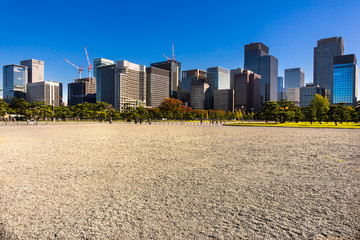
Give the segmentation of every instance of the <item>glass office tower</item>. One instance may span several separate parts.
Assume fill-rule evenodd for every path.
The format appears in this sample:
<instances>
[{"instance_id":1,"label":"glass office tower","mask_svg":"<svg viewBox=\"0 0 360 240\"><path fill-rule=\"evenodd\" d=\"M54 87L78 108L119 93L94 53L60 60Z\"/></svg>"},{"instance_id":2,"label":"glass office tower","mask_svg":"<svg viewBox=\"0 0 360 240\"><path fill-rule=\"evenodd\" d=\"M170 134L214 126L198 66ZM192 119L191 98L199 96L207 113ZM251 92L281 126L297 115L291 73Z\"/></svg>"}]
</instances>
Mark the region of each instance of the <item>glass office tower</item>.
<instances>
[{"instance_id":1,"label":"glass office tower","mask_svg":"<svg viewBox=\"0 0 360 240\"><path fill-rule=\"evenodd\" d=\"M214 97L214 92L215 90L226 89L230 89L230 71L231 70L220 67L214 67L210 68L207 68L207 82L210 86L210 97L211 95L210 109L214 108L213 107Z\"/></svg>"},{"instance_id":2,"label":"glass office tower","mask_svg":"<svg viewBox=\"0 0 360 240\"><path fill-rule=\"evenodd\" d=\"M154 67L162 69L169 71L169 82L170 80L169 89L169 94L171 98L177 98L178 88L179 83L181 78L181 63L177 61L173 60L171 61L166 61L162 62L154 63L151 64L151 67Z\"/></svg>"},{"instance_id":3,"label":"glass office tower","mask_svg":"<svg viewBox=\"0 0 360 240\"><path fill-rule=\"evenodd\" d=\"M14 97L18 98L26 98L26 85L28 81L28 69L26 66L18 65L14 65L16 64L12 65L8 65L3 67L3 97L4 101L10 103Z\"/></svg>"},{"instance_id":4,"label":"glass office tower","mask_svg":"<svg viewBox=\"0 0 360 240\"><path fill-rule=\"evenodd\" d=\"M277 101L278 99L277 89L278 67L278 59L273 56L269 55L269 48L265 45L261 43L250 43L252 44L245 45L244 66L245 69L261 75L261 102L262 104L267 101Z\"/></svg>"},{"instance_id":5,"label":"glass office tower","mask_svg":"<svg viewBox=\"0 0 360 240\"><path fill-rule=\"evenodd\" d=\"M94 72L94 76L96 79L96 101L102 101L101 98L102 94L101 89L101 82L102 84L101 77L101 72L98 68L102 66L111 65L115 64L114 63L114 61L103 58L98 58L93 60Z\"/></svg>"},{"instance_id":6,"label":"glass office tower","mask_svg":"<svg viewBox=\"0 0 360 240\"><path fill-rule=\"evenodd\" d=\"M335 56L340 56L344 55L344 42L342 37L331 37L333 38L328 38L317 41L317 47L314 48L314 83L319 85L320 87L324 87L327 91L328 96L330 103L331 101L333 81L333 65Z\"/></svg>"},{"instance_id":7,"label":"glass office tower","mask_svg":"<svg viewBox=\"0 0 360 240\"><path fill-rule=\"evenodd\" d=\"M273 56L269 55L268 55L261 57L260 61L261 89L261 104L262 104L267 101L276 101L278 100L277 95L277 89L278 67L278 59Z\"/></svg>"},{"instance_id":8,"label":"glass office tower","mask_svg":"<svg viewBox=\"0 0 360 240\"><path fill-rule=\"evenodd\" d=\"M263 56L269 55L269 48L265 45L264 44L255 42L247 45L245 45L244 64L244 68L253 72L257 74L260 74L260 69L261 59L259 59Z\"/></svg>"},{"instance_id":9,"label":"glass office tower","mask_svg":"<svg viewBox=\"0 0 360 240\"><path fill-rule=\"evenodd\" d=\"M332 104L335 104L343 102L347 105L355 105L357 101L358 75L357 61L354 54L349 54L351 55L338 56L334 58L334 67L333 79Z\"/></svg>"},{"instance_id":10,"label":"glass office tower","mask_svg":"<svg viewBox=\"0 0 360 240\"><path fill-rule=\"evenodd\" d=\"M281 76L279 76L278 79L278 100L284 99L284 78Z\"/></svg>"}]
</instances>

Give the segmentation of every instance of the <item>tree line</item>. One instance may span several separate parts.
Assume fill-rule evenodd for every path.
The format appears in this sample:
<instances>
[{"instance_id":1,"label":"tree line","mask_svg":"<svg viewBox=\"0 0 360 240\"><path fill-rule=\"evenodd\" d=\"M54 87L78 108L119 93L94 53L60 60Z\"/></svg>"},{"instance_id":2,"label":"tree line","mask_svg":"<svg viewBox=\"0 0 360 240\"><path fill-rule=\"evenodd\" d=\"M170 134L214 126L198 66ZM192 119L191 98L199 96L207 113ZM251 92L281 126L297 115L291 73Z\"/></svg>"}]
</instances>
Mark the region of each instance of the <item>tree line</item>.
<instances>
[{"instance_id":1,"label":"tree line","mask_svg":"<svg viewBox=\"0 0 360 240\"><path fill-rule=\"evenodd\" d=\"M142 107L132 108L128 104L122 112L116 110L109 104L104 102L90 103L86 102L75 106L65 106L53 107L42 102L34 102L30 103L23 99L14 98L9 105L0 98L0 115L5 121L7 114L16 114L21 115L23 119L31 119L44 120L53 118L64 121L69 120L95 120L99 121L108 120L124 120L131 121L135 119L148 119L159 120L163 119L184 120L204 119L227 120L251 120L249 119L279 122L298 122L303 121L312 122L333 122L336 124L346 122L360 122L360 102L355 106L347 106L343 103L330 106L327 98L320 95L316 94L309 107L298 107L292 102L283 99L277 102L273 101L265 102L261 110L255 113L254 112L246 113L240 110L233 112L232 111L226 112L222 110L195 110L184 105L182 101L174 98L165 98L158 108L154 108L150 109Z\"/></svg>"}]
</instances>

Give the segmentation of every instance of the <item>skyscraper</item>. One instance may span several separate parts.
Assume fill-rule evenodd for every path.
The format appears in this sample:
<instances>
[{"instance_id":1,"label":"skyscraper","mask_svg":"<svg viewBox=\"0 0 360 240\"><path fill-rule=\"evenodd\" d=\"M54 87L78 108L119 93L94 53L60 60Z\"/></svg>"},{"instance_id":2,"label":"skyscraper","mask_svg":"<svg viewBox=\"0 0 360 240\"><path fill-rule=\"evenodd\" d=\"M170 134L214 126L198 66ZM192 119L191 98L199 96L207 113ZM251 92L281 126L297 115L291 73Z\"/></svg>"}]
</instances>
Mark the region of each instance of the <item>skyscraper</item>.
<instances>
[{"instance_id":1,"label":"skyscraper","mask_svg":"<svg viewBox=\"0 0 360 240\"><path fill-rule=\"evenodd\" d=\"M215 90L214 93L214 109L220 109L226 111L234 111L234 90L225 89L221 89L219 90Z\"/></svg>"},{"instance_id":2,"label":"skyscraper","mask_svg":"<svg viewBox=\"0 0 360 240\"><path fill-rule=\"evenodd\" d=\"M266 45L257 42L255 43L252 42L251 44L245 45L244 64L244 68L253 72L260 75L260 71L261 57L268 55L269 55L269 49Z\"/></svg>"},{"instance_id":3,"label":"skyscraper","mask_svg":"<svg viewBox=\"0 0 360 240\"><path fill-rule=\"evenodd\" d=\"M101 95L102 97L101 90L101 71L98 70L99 67L109 65L113 65L114 63L114 61L103 58L98 58L93 60L94 76L96 79L96 84L97 84L96 88L97 92L96 99L97 101L101 101Z\"/></svg>"},{"instance_id":4,"label":"skyscraper","mask_svg":"<svg viewBox=\"0 0 360 240\"><path fill-rule=\"evenodd\" d=\"M234 76L237 74L239 74L243 72L243 69L241 68L237 68L235 69L231 69L230 72L230 89L234 90Z\"/></svg>"},{"instance_id":5,"label":"skyscraper","mask_svg":"<svg viewBox=\"0 0 360 240\"><path fill-rule=\"evenodd\" d=\"M87 78L75 79L75 82L71 83L68 84L68 105L70 106L74 106L80 103L84 103L86 102L91 103L95 103L96 101L96 78L92 77L91 78Z\"/></svg>"},{"instance_id":6,"label":"skyscraper","mask_svg":"<svg viewBox=\"0 0 360 240\"><path fill-rule=\"evenodd\" d=\"M269 48L265 45L261 43L250 43L252 44L245 45L244 66L245 69L261 75L261 101L262 105L265 101L277 101L277 89L278 67L278 59L273 56L269 55Z\"/></svg>"},{"instance_id":7,"label":"skyscraper","mask_svg":"<svg viewBox=\"0 0 360 240\"><path fill-rule=\"evenodd\" d=\"M27 60L25 60L20 62L21 65L29 67L28 68L28 83L43 82L44 80L44 62L39 60L31 59Z\"/></svg>"},{"instance_id":8,"label":"skyscraper","mask_svg":"<svg viewBox=\"0 0 360 240\"><path fill-rule=\"evenodd\" d=\"M209 84L210 88L211 99L210 106L211 110L213 108L214 98L214 92L215 90L226 89L230 89L230 70L220 67L214 67L210 68L207 68L207 83Z\"/></svg>"},{"instance_id":9,"label":"skyscraper","mask_svg":"<svg viewBox=\"0 0 360 240\"><path fill-rule=\"evenodd\" d=\"M343 102L347 105L355 105L357 101L358 97L358 73L357 60L354 54L349 54L351 55L337 56L334 59L334 69L332 99L332 104L335 104Z\"/></svg>"},{"instance_id":10,"label":"skyscraper","mask_svg":"<svg viewBox=\"0 0 360 240\"><path fill-rule=\"evenodd\" d=\"M114 107L115 105L115 70L116 64L112 64L110 65L105 65L96 67L97 71L96 75L99 77L100 81L99 85L100 85L101 90L96 94L97 98L97 101L100 101L108 103Z\"/></svg>"},{"instance_id":11,"label":"skyscraper","mask_svg":"<svg viewBox=\"0 0 360 240\"><path fill-rule=\"evenodd\" d=\"M62 83L50 81L42 81L44 82L29 83L27 86L27 93L26 97L28 102L43 102L43 101L48 105L53 105L56 107L60 106L62 102L61 97L62 99Z\"/></svg>"},{"instance_id":12,"label":"skyscraper","mask_svg":"<svg viewBox=\"0 0 360 240\"><path fill-rule=\"evenodd\" d=\"M26 66L18 65L12 64L14 65L7 65L3 67L3 98L6 102L10 103L14 97L18 98L26 98L26 86L28 82L28 69Z\"/></svg>"},{"instance_id":13,"label":"skyscraper","mask_svg":"<svg viewBox=\"0 0 360 240\"><path fill-rule=\"evenodd\" d=\"M304 70L301 68L294 68L290 69L285 69L285 98L286 100L294 102L298 107L300 103L300 88L304 86L305 77L304 76Z\"/></svg>"},{"instance_id":14,"label":"skyscraper","mask_svg":"<svg viewBox=\"0 0 360 240\"><path fill-rule=\"evenodd\" d=\"M192 109L196 110L205 109L209 109L210 91L210 87L208 83L198 83L200 84L195 84L191 86L191 105Z\"/></svg>"},{"instance_id":15,"label":"skyscraper","mask_svg":"<svg viewBox=\"0 0 360 240\"><path fill-rule=\"evenodd\" d=\"M204 83L206 82L206 71L205 71L198 69L192 69L194 70L190 70L184 71L182 73L182 77L181 81L179 85L178 98L182 101L183 101L185 105L190 105L191 86L194 85Z\"/></svg>"},{"instance_id":16,"label":"skyscraper","mask_svg":"<svg viewBox=\"0 0 360 240\"><path fill-rule=\"evenodd\" d=\"M277 101L277 89L278 67L278 59L273 56L269 55L265 55L267 56L262 56L260 59L261 64L260 64L261 86L261 102L262 104L267 101Z\"/></svg>"},{"instance_id":17,"label":"skyscraper","mask_svg":"<svg viewBox=\"0 0 360 240\"><path fill-rule=\"evenodd\" d=\"M170 61L166 61L162 62L154 63L151 64L152 67L155 67L169 71L169 77L170 81L169 88L169 93L170 97L175 98L177 98L177 95L179 82L181 78L181 63L174 60Z\"/></svg>"},{"instance_id":18,"label":"skyscraper","mask_svg":"<svg viewBox=\"0 0 360 240\"><path fill-rule=\"evenodd\" d=\"M304 86L305 79L304 70L301 68L293 68L291 69L285 69L285 89L292 88L299 88Z\"/></svg>"},{"instance_id":19,"label":"skyscraper","mask_svg":"<svg viewBox=\"0 0 360 240\"><path fill-rule=\"evenodd\" d=\"M128 107L134 108L140 106L146 106L146 66L132 63L125 60L116 62L115 73L115 109L122 111Z\"/></svg>"},{"instance_id":20,"label":"skyscraper","mask_svg":"<svg viewBox=\"0 0 360 240\"><path fill-rule=\"evenodd\" d=\"M149 67L147 68L146 69L146 102L147 106L149 106L153 108L155 108L159 107L164 98L169 98L169 71L158 68L153 67Z\"/></svg>"},{"instance_id":21,"label":"skyscraper","mask_svg":"<svg viewBox=\"0 0 360 240\"><path fill-rule=\"evenodd\" d=\"M234 90L235 94L234 101L234 105L235 111L243 109L247 112L259 111L261 107L261 76L252 72L248 70L244 70L243 73L237 74L234 77Z\"/></svg>"},{"instance_id":22,"label":"skyscraper","mask_svg":"<svg viewBox=\"0 0 360 240\"><path fill-rule=\"evenodd\" d=\"M331 37L333 38L328 38L317 41L317 47L314 48L314 83L318 85L327 89L327 92L330 103L331 101L332 90L333 82L333 75L334 57L344 55L344 42L342 37Z\"/></svg>"},{"instance_id":23,"label":"skyscraper","mask_svg":"<svg viewBox=\"0 0 360 240\"><path fill-rule=\"evenodd\" d=\"M284 99L284 78L281 76L279 76L278 79L278 100Z\"/></svg>"}]
</instances>

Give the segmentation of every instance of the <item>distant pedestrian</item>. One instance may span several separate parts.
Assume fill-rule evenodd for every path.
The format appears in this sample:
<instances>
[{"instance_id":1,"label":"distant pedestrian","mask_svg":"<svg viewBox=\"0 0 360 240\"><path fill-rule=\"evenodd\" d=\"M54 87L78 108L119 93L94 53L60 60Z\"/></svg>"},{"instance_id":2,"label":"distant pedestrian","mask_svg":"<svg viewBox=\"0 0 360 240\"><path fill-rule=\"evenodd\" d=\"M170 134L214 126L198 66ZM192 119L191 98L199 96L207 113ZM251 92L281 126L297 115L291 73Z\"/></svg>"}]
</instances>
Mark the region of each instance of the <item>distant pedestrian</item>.
<instances>
[{"instance_id":1,"label":"distant pedestrian","mask_svg":"<svg viewBox=\"0 0 360 240\"><path fill-rule=\"evenodd\" d=\"M151 124L151 118L148 118L148 122L150 126Z\"/></svg>"},{"instance_id":2,"label":"distant pedestrian","mask_svg":"<svg viewBox=\"0 0 360 240\"><path fill-rule=\"evenodd\" d=\"M143 120L144 119L140 118L140 124L142 124Z\"/></svg>"},{"instance_id":3,"label":"distant pedestrian","mask_svg":"<svg viewBox=\"0 0 360 240\"><path fill-rule=\"evenodd\" d=\"M109 121L109 124L112 124L112 119L110 117Z\"/></svg>"},{"instance_id":4,"label":"distant pedestrian","mask_svg":"<svg viewBox=\"0 0 360 240\"><path fill-rule=\"evenodd\" d=\"M202 126L203 121L202 118L200 121L200 122Z\"/></svg>"},{"instance_id":5,"label":"distant pedestrian","mask_svg":"<svg viewBox=\"0 0 360 240\"><path fill-rule=\"evenodd\" d=\"M137 124L137 118L134 119L135 124Z\"/></svg>"}]
</instances>

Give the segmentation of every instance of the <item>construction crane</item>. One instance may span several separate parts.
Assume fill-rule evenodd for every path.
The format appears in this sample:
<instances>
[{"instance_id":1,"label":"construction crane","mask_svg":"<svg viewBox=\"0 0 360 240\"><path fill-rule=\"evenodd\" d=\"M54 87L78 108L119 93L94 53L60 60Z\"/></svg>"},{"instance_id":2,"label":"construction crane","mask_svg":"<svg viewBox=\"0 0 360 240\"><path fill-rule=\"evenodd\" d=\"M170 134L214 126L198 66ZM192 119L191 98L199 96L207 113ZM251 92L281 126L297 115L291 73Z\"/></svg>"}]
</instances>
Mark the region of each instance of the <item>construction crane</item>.
<instances>
[{"instance_id":1,"label":"construction crane","mask_svg":"<svg viewBox=\"0 0 360 240\"><path fill-rule=\"evenodd\" d=\"M172 61L171 58L169 57L167 57L164 53L163 55L167 58L168 62L173 61L174 63L175 61L174 46L174 44L172 44Z\"/></svg>"},{"instance_id":2,"label":"construction crane","mask_svg":"<svg viewBox=\"0 0 360 240\"><path fill-rule=\"evenodd\" d=\"M91 77L92 64L90 63L87 51L86 47L84 47L87 59L89 67L88 66L89 76L89 80Z\"/></svg>"},{"instance_id":3,"label":"construction crane","mask_svg":"<svg viewBox=\"0 0 360 240\"><path fill-rule=\"evenodd\" d=\"M174 46L174 44L172 44L172 59L173 57L172 61L175 61Z\"/></svg>"},{"instance_id":4,"label":"construction crane","mask_svg":"<svg viewBox=\"0 0 360 240\"><path fill-rule=\"evenodd\" d=\"M163 54L167 59L169 63L171 59L172 58L165 56L167 55Z\"/></svg>"},{"instance_id":5,"label":"construction crane","mask_svg":"<svg viewBox=\"0 0 360 240\"><path fill-rule=\"evenodd\" d=\"M74 64L68 60L66 59L64 59L64 60L79 70L79 79L81 79L81 73L83 70L83 66L79 67Z\"/></svg>"}]
</instances>

